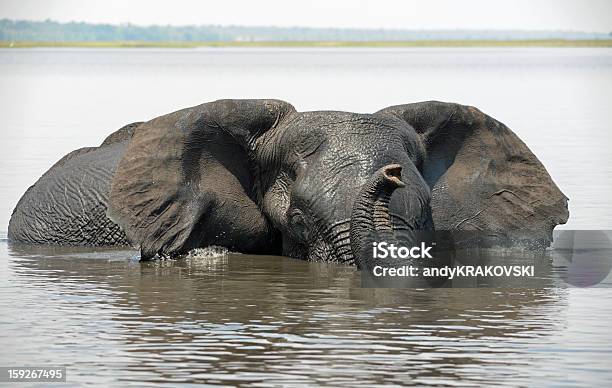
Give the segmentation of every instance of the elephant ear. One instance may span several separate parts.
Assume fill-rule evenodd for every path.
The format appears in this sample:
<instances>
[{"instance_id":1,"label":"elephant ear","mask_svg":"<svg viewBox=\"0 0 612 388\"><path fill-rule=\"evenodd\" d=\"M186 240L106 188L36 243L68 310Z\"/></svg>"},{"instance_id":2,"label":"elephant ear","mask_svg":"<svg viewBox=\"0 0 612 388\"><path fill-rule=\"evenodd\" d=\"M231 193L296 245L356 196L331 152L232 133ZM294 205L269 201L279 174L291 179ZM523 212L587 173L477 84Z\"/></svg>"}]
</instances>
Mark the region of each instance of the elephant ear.
<instances>
[{"instance_id":1,"label":"elephant ear","mask_svg":"<svg viewBox=\"0 0 612 388\"><path fill-rule=\"evenodd\" d=\"M173 256L201 246L218 245L244 252L260 252L273 244L274 233L256 203L256 178L253 174L259 169L253 163L253 150L258 140L271 131L285 118L296 111L290 104L276 100L219 100L168 114L142 124L136 129L113 178L108 216L122 228L130 241L141 249L141 259L147 259L156 255Z\"/></svg>"},{"instance_id":2,"label":"elephant ear","mask_svg":"<svg viewBox=\"0 0 612 388\"><path fill-rule=\"evenodd\" d=\"M565 223L568 219L567 198L558 188L540 161L508 127L473 107L450 103L431 101L388 107L376 113L396 116L411 125L422 140L425 150L419 169L432 191L431 205L436 230L452 230L467 240L478 239L477 244L512 246L523 243L538 247L548 246L552 238L552 231L556 225ZM471 231L464 234L457 231Z\"/></svg>"}]
</instances>

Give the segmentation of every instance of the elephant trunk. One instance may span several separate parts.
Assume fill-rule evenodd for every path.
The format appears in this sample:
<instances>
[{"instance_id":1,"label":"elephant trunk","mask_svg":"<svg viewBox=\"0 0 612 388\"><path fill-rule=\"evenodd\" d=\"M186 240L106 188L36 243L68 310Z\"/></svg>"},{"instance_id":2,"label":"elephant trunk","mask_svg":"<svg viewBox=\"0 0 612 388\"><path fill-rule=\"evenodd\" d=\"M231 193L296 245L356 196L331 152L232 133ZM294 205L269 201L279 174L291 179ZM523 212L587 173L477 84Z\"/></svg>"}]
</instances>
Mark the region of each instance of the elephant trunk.
<instances>
[{"instance_id":1,"label":"elephant trunk","mask_svg":"<svg viewBox=\"0 0 612 388\"><path fill-rule=\"evenodd\" d=\"M401 166L397 164L390 164L377 171L365 184L358 195L353 206L350 228L350 236L351 246L356 264L361 270L371 268L374 264L372 254L372 243L378 241L397 242L389 212L389 204L391 196L396 189L406 186L401 180ZM389 263L378 263L374 265L398 265L401 263L395 263L391 258Z\"/></svg>"}]
</instances>

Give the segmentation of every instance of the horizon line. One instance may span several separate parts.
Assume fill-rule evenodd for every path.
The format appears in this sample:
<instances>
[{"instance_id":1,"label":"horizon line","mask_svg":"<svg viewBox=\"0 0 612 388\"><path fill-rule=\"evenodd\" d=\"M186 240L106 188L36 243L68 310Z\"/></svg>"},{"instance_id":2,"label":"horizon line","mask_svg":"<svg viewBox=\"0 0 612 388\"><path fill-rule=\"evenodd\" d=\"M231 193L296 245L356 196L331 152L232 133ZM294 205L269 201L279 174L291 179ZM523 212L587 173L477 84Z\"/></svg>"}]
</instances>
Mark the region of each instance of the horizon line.
<instances>
[{"instance_id":1,"label":"horizon line","mask_svg":"<svg viewBox=\"0 0 612 388\"><path fill-rule=\"evenodd\" d=\"M220 24L141 24L130 22L115 23L107 22L94 22L81 20L61 21L48 18L46 19L15 19L3 17L0 21L42 23L50 22L60 24L81 24L96 25L119 26L133 26L142 28L161 27L181 28L188 27L253 28L290 29L327 30L354 31L383 31L406 32L524 32L522 33L530 32L541 33L545 32L568 33L599 34L603 34L612 35L612 29L609 31L594 31L567 29L526 29L512 28L508 29L486 28L423 28L413 29L407 28L365 27L320 27L297 25L288 26L272 25Z\"/></svg>"}]
</instances>

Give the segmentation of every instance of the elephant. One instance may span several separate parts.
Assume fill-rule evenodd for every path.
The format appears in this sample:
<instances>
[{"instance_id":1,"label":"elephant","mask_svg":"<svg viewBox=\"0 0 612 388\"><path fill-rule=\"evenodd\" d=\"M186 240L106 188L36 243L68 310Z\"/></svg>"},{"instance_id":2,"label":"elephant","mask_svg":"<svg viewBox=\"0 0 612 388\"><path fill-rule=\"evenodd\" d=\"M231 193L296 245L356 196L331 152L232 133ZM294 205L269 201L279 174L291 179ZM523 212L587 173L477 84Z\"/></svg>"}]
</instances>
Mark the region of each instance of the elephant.
<instances>
[{"instance_id":1,"label":"elephant","mask_svg":"<svg viewBox=\"0 0 612 388\"><path fill-rule=\"evenodd\" d=\"M220 246L241 253L283 255L299 259L352 264L364 269L372 264L366 253L373 236L397 240L400 233L443 231L481 245L506 247L525 246L544 248L550 244L554 227L568 220L567 197L561 192L539 160L508 127L474 107L453 103L430 101L392 106L371 114L331 111L298 112L290 103L274 99L226 100L205 103L124 127L112 134L98 147L79 149L65 156L28 189L15 208L10 221L8 237L12 242L75 245L130 245L140 249L142 260L179 257L197 247Z\"/></svg>"}]
</instances>

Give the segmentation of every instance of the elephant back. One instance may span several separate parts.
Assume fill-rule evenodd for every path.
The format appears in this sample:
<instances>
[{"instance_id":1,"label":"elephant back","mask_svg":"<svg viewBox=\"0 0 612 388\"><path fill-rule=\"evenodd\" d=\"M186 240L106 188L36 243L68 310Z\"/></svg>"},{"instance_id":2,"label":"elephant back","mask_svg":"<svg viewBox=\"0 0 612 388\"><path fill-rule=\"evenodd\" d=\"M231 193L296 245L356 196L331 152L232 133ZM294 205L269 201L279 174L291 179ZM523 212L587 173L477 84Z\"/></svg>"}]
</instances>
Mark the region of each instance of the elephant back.
<instances>
[{"instance_id":1,"label":"elephant back","mask_svg":"<svg viewBox=\"0 0 612 388\"><path fill-rule=\"evenodd\" d=\"M134 129L140 123L135 123L123 127L107 137L100 147L85 147L71 152L57 162L33 185L27 190L18 203L9 221L8 236L12 242L43 244L100 246L105 245L128 245L127 238L121 229L106 216L107 206L111 182L119 161L130 139Z\"/></svg>"}]
</instances>

